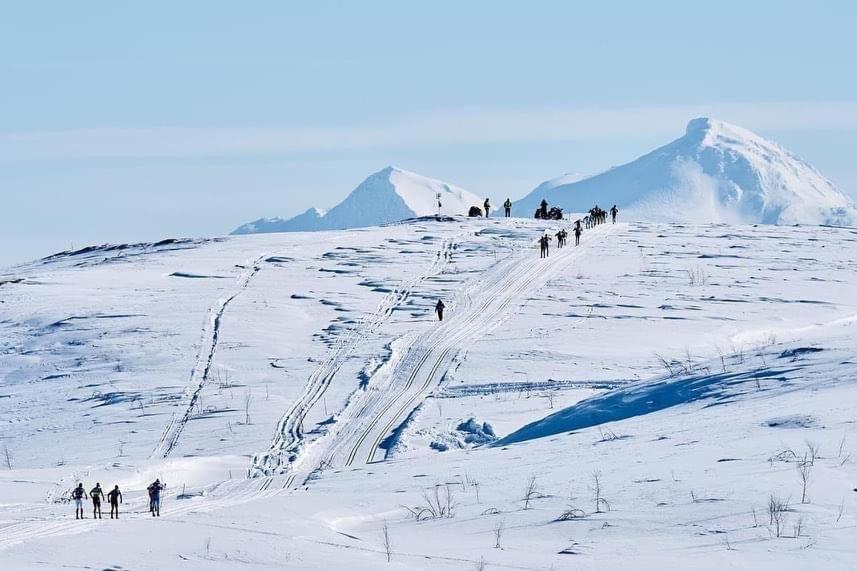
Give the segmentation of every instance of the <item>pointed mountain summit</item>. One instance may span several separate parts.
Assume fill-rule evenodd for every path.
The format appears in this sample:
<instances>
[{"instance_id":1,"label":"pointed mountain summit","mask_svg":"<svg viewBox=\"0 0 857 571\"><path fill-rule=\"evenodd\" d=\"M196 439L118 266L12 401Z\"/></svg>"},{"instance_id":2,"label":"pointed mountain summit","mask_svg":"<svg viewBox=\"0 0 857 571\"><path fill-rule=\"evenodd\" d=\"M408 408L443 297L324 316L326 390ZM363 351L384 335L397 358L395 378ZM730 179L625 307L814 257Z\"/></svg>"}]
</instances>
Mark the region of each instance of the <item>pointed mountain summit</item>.
<instances>
[{"instance_id":1,"label":"pointed mountain summit","mask_svg":"<svg viewBox=\"0 0 857 571\"><path fill-rule=\"evenodd\" d=\"M584 212L596 203L606 209L616 203L626 219L665 221L788 224L825 224L850 225L857 222L857 210L854 203L813 167L780 146L738 126L708 118L696 118L689 122L684 136L629 163L582 180L568 182L560 178L542 184L515 205L515 215L531 217L542 198L571 212Z\"/></svg>"},{"instance_id":2,"label":"pointed mountain summit","mask_svg":"<svg viewBox=\"0 0 857 571\"><path fill-rule=\"evenodd\" d=\"M467 190L414 173L393 167L387 167L369 176L338 205L326 212L313 208L291 219L272 218L256 220L236 229L232 234L246 234L271 232L334 230L373 226L415 217L438 215L437 198L439 193L442 206L439 212L444 215L466 215L470 206L482 205L482 199Z\"/></svg>"}]
</instances>

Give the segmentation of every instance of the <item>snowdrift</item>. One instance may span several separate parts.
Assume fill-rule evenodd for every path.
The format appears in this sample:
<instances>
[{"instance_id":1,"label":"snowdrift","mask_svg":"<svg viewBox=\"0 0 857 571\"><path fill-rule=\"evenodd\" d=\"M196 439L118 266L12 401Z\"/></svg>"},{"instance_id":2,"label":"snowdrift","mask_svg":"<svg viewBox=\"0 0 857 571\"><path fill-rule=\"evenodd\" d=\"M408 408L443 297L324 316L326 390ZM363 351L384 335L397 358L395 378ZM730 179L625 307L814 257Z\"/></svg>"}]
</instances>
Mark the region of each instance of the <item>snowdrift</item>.
<instances>
[{"instance_id":1,"label":"snowdrift","mask_svg":"<svg viewBox=\"0 0 857 571\"><path fill-rule=\"evenodd\" d=\"M517 216L531 216L542 199L562 207L567 211L582 212L597 204L605 209L617 203L626 219L662 221L786 224L813 224L854 225L857 217L854 203L813 167L780 146L740 127L709 118L696 118L689 122L684 136L632 162L582 180L564 177L543 183L523 199L515 203L514 211Z\"/></svg>"}]
</instances>

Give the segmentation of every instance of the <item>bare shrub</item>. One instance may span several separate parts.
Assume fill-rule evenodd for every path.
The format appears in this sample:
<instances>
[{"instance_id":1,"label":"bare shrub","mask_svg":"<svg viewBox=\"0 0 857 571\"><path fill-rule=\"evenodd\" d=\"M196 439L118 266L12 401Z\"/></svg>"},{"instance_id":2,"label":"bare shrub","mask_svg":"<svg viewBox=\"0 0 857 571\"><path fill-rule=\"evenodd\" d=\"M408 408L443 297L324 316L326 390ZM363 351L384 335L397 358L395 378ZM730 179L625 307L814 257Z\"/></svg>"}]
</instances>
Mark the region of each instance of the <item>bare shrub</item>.
<instances>
[{"instance_id":1,"label":"bare shrub","mask_svg":"<svg viewBox=\"0 0 857 571\"><path fill-rule=\"evenodd\" d=\"M523 505L523 509L526 510L530 509L530 503L534 500L542 497L542 495L538 489L536 476L534 474L528 482L524 495L522 499Z\"/></svg>"},{"instance_id":2,"label":"bare shrub","mask_svg":"<svg viewBox=\"0 0 857 571\"><path fill-rule=\"evenodd\" d=\"M603 513L602 507L606 508L606 511L610 511L610 503L603 497L602 476L600 470L595 470L592 474L592 487L595 497L595 513Z\"/></svg>"},{"instance_id":3,"label":"bare shrub","mask_svg":"<svg viewBox=\"0 0 857 571\"><path fill-rule=\"evenodd\" d=\"M505 527L505 522L501 518L497 523L494 529L494 533L495 543L494 547L497 549L501 549L501 543L502 537Z\"/></svg>"},{"instance_id":4,"label":"bare shrub","mask_svg":"<svg viewBox=\"0 0 857 571\"><path fill-rule=\"evenodd\" d=\"M677 372L677 368L675 367L674 363L670 361L658 353L654 353L656 358L667 373L668 377L672 377L676 376Z\"/></svg>"},{"instance_id":5,"label":"bare shrub","mask_svg":"<svg viewBox=\"0 0 857 571\"><path fill-rule=\"evenodd\" d=\"M820 459L820 450L819 445L815 442L810 440L806 440L805 442L807 449L807 453L808 459L806 456L804 461L808 461L814 465L816 459Z\"/></svg>"},{"instance_id":6,"label":"bare shrub","mask_svg":"<svg viewBox=\"0 0 857 571\"><path fill-rule=\"evenodd\" d=\"M688 278L689 285L694 286L702 286L706 285L709 279L709 275L702 266L698 266L695 268L686 270Z\"/></svg>"},{"instance_id":7,"label":"bare shrub","mask_svg":"<svg viewBox=\"0 0 857 571\"><path fill-rule=\"evenodd\" d=\"M790 462L799 458L792 448L786 448L777 452L768 459L769 463L778 462Z\"/></svg>"},{"instance_id":8,"label":"bare shrub","mask_svg":"<svg viewBox=\"0 0 857 571\"><path fill-rule=\"evenodd\" d=\"M781 537L784 530L788 508L788 503L771 493L768 503L769 525L773 527L774 536L778 538Z\"/></svg>"},{"instance_id":9,"label":"bare shrub","mask_svg":"<svg viewBox=\"0 0 857 571\"><path fill-rule=\"evenodd\" d=\"M384 521L382 529L382 533L383 541L386 557L387 562L390 563L392 559L392 545L389 530L388 523Z\"/></svg>"},{"instance_id":10,"label":"bare shrub","mask_svg":"<svg viewBox=\"0 0 857 571\"><path fill-rule=\"evenodd\" d=\"M555 398L555 392L553 391L548 391L545 396L545 397L548 401L549 406L549 410L554 408Z\"/></svg>"},{"instance_id":11,"label":"bare shrub","mask_svg":"<svg viewBox=\"0 0 857 571\"><path fill-rule=\"evenodd\" d=\"M248 389L245 394L243 402L244 404L245 421L245 425L250 425L251 423L250 409L252 404L253 398L252 392Z\"/></svg>"},{"instance_id":12,"label":"bare shrub","mask_svg":"<svg viewBox=\"0 0 857 571\"><path fill-rule=\"evenodd\" d=\"M796 466L802 484L801 499L801 504L807 503L807 497L806 492L808 483L810 479L813 463L806 458Z\"/></svg>"},{"instance_id":13,"label":"bare shrub","mask_svg":"<svg viewBox=\"0 0 857 571\"><path fill-rule=\"evenodd\" d=\"M562 513L557 517L555 521L559 522L564 521L570 521L578 519L584 519L587 515L583 510L575 507L570 507Z\"/></svg>"},{"instance_id":14,"label":"bare shrub","mask_svg":"<svg viewBox=\"0 0 857 571\"><path fill-rule=\"evenodd\" d=\"M405 506L411 516L417 521L421 521L431 519L450 518L454 517L456 502L454 495L448 485L443 485L437 484L429 491L424 492L423 497L425 504L413 508Z\"/></svg>"},{"instance_id":15,"label":"bare shrub","mask_svg":"<svg viewBox=\"0 0 857 571\"><path fill-rule=\"evenodd\" d=\"M800 517L794 525L793 528L794 538L798 538L801 536L803 528L803 517Z\"/></svg>"}]
</instances>

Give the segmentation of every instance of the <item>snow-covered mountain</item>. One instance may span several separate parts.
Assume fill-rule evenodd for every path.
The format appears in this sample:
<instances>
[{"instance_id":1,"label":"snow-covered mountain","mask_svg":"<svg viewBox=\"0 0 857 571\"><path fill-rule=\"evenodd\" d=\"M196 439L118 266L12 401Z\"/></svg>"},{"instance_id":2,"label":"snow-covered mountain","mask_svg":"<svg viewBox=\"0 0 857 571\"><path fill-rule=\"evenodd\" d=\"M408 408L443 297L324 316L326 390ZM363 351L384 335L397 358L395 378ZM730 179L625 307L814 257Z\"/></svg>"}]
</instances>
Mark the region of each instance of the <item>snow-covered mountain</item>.
<instances>
[{"instance_id":1,"label":"snow-covered mountain","mask_svg":"<svg viewBox=\"0 0 857 571\"><path fill-rule=\"evenodd\" d=\"M567 176L543 183L515 205L515 215L530 217L542 199L574 212L587 211L594 203L606 208L616 203L626 216L642 220L783 224L826 224L849 225L857 222L855 204L813 167L780 146L738 126L707 118L696 118L689 122L684 136L631 162L586 179L569 181Z\"/></svg>"},{"instance_id":2,"label":"snow-covered mountain","mask_svg":"<svg viewBox=\"0 0 857 571\"><path fill-rule=\"evenodd\" d=\"M482 201L477 195L453 185L394 167L388 167L371 175L356 188L338 205L326 212L313 208L291 219L272 218L256 220L237 228L232 234L244 234L298 231L335 230L373 226L415 217L438 215L437 194L441 195L441 214L452 215L465 215L470 206L481 205Z\"/></svg>"}]
</instances>

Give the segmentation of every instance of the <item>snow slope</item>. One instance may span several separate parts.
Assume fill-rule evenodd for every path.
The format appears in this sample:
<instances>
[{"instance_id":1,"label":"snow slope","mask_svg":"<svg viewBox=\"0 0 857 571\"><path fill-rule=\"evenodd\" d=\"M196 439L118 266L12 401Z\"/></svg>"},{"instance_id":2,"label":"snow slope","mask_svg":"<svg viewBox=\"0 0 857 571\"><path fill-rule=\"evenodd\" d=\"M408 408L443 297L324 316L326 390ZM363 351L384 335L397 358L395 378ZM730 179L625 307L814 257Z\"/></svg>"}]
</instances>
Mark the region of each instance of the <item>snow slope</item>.
<instances>
[{"instance_id":1,"label":"snow slope","mask_svg":"<svg viewBox=\"0 0 857 571\"><path fill-rule=\"evenodd\" d=\"M441 195L440 215L466 215L470 206L482 206L482 200L471 192L443 182L393 167L387 167L367 178L339 204L326 212L313 208L292 219L261 219L244 225L236 229L232 234L248 234L268 232L334 230L373 226L417 217L438 215L437 194Z\"/></svg>"},{"instance_id":2,"label":"snow slope","mask_svg":"<svg viewBox=\"0 0 857 571\"><path fill-rule=\"evenodd\" d=\"M684 136L634 161L589 178L570 182L562 178L544 183L514 205L516 216L531 216L542 199L575 212L584 212L596 203L605 209L616 203L629 219L656 221L857 225L857 211L852 201L839 191L814 168L778 145L740 127L709 118L698 118L690 121Z\"/></svg>"},{"instance_id":3,"label":"snow slope","mask_svg":"<svg viewBox=\"0 0 857 571\"><path fill-rule=\"evenodd\" d=\"M373 228L92 247L13 268L0 279L0 554L5 568L184 569L600 569L627 568L850 569L857 554L852 535L857 521L854 417L857 364L853 357L857 231L847 228L624 223L584 231L581 244L539 259L535 238L560 226L531 220L417 220ZM123 487L122 520L75 520L66 494L76 481ZM158 476L168 485L160 520L146 513L145 485ZM788 503L778 529L765 510L772 494ZM447 303L447 319L439 324L431 310L438 297ZM806 491L798 476L804 458L813 461ZM452 510L432 518L438 499ZM383 528L390 536L389 563Z\"/></svg>"}]
</instances>

